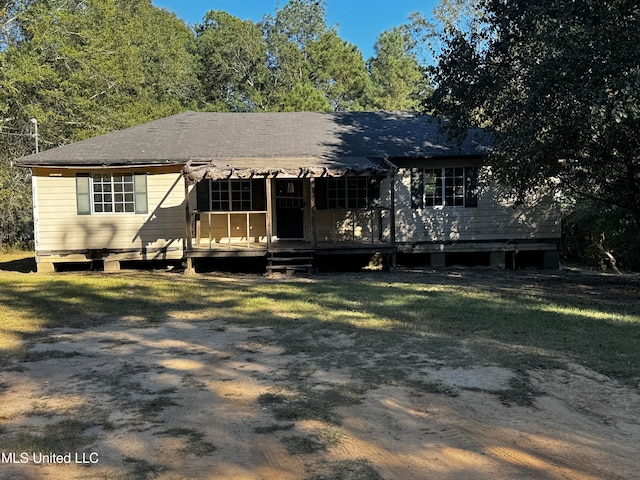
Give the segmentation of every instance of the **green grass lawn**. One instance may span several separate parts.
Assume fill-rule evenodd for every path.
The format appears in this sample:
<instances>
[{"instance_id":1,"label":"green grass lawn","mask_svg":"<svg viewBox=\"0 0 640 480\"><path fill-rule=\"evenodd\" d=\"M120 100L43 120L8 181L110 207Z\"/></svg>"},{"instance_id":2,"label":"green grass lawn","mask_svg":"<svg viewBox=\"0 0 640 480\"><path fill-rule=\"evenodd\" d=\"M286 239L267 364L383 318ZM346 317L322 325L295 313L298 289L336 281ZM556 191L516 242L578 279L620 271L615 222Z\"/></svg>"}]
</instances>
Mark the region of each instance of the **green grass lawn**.
<instances>
[{"instance_id":1,"label":"green grass lawn","mask_svg":"<svg viewBox=\"0 0 640 480\"><path fill-rule=\"evenodd\" d=\"M268 325L280 330L281 341L288 351L313 351L330 348L316 340L323 330L342 331L354 336L355 348L336 350L336 361L355 361L355 356L395 349L408 355L418 353L446 357L449 362L493 363L518 368L542 367L572 361L623 381L636 384L640 375L640 300L612 301L608 290L620 287L621 280L611 276L590 285L589 295L571 295L576 282L585 280L579 276L555 279L541 291L526 285L514 285L509 288L492 288L491 275L499 279L508 273L486 272L488 280L478 283L439 282L437 277L398 274L320 275L309 281L287 281L267 280L260 276L204 275L193 277L164 272L76 273L44 275L24 273L32 261L27 253L0 254L0 354L4 356L19 355L26 341L44 336L49 329L58 327L89 328L105 323L119 321L134 325L147 325L171 319L182 319L191 321L216 319L246 325ZM411 359L400 355L403 362Z\"/></svg>"}]
</instances>

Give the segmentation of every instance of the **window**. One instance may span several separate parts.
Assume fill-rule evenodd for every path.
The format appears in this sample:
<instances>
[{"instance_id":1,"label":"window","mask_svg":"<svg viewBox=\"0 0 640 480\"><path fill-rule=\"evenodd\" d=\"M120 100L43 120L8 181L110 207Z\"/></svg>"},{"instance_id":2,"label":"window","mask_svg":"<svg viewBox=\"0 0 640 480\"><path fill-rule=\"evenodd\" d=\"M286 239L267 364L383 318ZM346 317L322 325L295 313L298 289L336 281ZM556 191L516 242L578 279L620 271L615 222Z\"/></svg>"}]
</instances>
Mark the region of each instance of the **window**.
<instances>
[{"instance_id":1,"label":"window","mask_svg":"<svg viewBox=\"0 0 640 480\"><path fill-rule=\"evenodd\" d=\"M77 213L81 215L112 213L123 213L146 214L148 209L147 200L147 189L146 174L114 173L102 174L92 174L77 175L76 180Z\"/></svg>"},{"instance_id":2,"label":"window","mask_svg":"<svg viewBox=\"0 0 640 480\"><path fill-rule=\"evenodd\" d=\"M412 208L416 209L421 208L437 206L477 207L477 167L446 167L445 168L411 169L411 186Z\"/></svg>"},{"instance_id":3,"label":"window","mask_svg":"<svg viewBox=\"0 0 640 480\"><path fill-rule=\"evenodd\" d=\"M225 181L217 181L213 182L209 182L208 186L210 191L205 193L209 193L210 202L205 202L202 210L221 211L226 211L230 210L229 205L230 205L229 190L229 182ZM206 208L208 203L210 208Z\"/></svg>"},{"instance_id":4,"label":"window","mask_svg":"<svg viewBox=\"0 0 640 480\"><path fill-rule=\"evenodd\" d=\"M328 178L320 178L316 179L316 209L361 209L372 208L378 203L380 195L380 181L378 177L372 176L344 176L346 177Z\"/></svg>"},{"instance_id":5,"label":"window","mask_svg":"<svg viewBox=\"0 0 640 480\"><path fill-rule=\"evenodd\" d=\"M214 181L210 180L202 181L197 184L197 208L201 211L264 211L266 207L265 179L224 179Z\"/></svg>"},{"instance_id":6,"label":"window","mask_svg":"<svg viewBox=\"0 0 640 480\"><path fill-rule=\"evenodd\" d=\"M277 207L288 209L300 209L304 207L303 180L299 179L277 179L275 185Z\"/></svg>"}]
</instances>

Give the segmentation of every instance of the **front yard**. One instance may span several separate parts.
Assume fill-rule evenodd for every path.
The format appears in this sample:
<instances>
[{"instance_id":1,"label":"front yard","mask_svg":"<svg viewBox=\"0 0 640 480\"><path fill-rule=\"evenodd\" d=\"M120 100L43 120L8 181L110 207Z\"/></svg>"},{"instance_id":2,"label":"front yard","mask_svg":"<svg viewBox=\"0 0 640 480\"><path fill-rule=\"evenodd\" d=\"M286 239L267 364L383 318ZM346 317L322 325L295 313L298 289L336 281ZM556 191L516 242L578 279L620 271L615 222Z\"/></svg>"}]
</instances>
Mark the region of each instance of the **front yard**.
<instances>
[{"instance_id":1,"label":"front yard","mask_svg":"<svg viewBox=\"0 0 640 480\"><path fill-rule=\"evenodd\" d=\"M633 478L640 468L636 448L640 440L640 277L612 277L589 272L510 272L485 269L403 270L397 273L329 274L308 278L270 279L255 275L207 274L193 278L170 272L77 273L40 275L19 272L28 268L28 258L0 256L0 478L101 478L340 479Z\"/></svg>"}]
</instances>

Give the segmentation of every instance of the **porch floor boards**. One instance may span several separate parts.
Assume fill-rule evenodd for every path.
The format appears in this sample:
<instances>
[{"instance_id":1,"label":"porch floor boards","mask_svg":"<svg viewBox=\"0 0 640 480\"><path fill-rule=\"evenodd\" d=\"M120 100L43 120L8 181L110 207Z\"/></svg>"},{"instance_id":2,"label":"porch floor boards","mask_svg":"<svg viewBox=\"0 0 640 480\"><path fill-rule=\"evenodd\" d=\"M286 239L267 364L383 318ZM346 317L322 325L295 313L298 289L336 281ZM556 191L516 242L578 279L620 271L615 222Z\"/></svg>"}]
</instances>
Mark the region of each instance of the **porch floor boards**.
<instances>
[{"instance_id":1,"label":"porch floor boards","mask_svg":"<svg viewBox=\"0 0 640 480\"><path fill-rule=\"evenodd\" d=\"M270 248L264 243L254 243L249 245L245 243L228 244L222 243L203 246L193 245L191 249L187 251L187 257L194 258L239 257L261 257L271 253L287 253L294 254L298 253L328 254L350 254L384 252L395 252L397 246L382 242L377 243L337 242L319 242L314 246L312 242L296 241L280 241L272 243Z\"/></svg>"}]
</instances>

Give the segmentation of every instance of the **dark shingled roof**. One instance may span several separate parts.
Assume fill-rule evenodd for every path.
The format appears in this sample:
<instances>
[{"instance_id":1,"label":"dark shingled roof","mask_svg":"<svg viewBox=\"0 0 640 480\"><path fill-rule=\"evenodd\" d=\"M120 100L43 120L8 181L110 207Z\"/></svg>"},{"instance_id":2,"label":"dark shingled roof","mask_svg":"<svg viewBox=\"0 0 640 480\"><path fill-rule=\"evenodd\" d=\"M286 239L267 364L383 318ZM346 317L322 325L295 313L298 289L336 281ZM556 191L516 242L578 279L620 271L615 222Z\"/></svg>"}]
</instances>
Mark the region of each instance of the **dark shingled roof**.
<instances>
[{"instance_id":1,"label":"dark shingled roof","mask_svg":"<svg viewBox=\"0 0 640 480\"><path fill-rule=\"evenodd\" d=\"M319 168L325 165L344 167L356 162L361 165L368 158L392 158L396 157L429 158L456 156L479 156L487 153L487 137L477 134L470 134L461 145L447 140L446 134L439 131L439 124L432 117L408 112L264 113L206 113L186 112L180 114L42 152L15 160L14 165L26 167L43 166L72 167L158 165L213 164L243 168L264 161L280 159L284 163L298 162L302 167Z\"/></svg>"}]
</instances>

